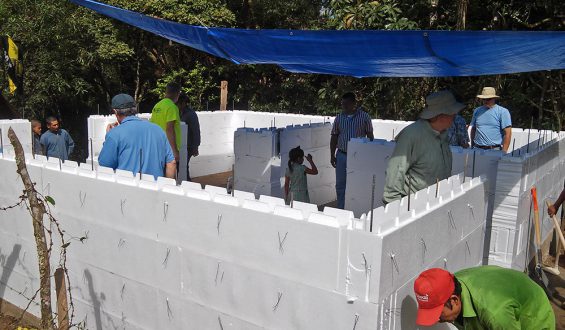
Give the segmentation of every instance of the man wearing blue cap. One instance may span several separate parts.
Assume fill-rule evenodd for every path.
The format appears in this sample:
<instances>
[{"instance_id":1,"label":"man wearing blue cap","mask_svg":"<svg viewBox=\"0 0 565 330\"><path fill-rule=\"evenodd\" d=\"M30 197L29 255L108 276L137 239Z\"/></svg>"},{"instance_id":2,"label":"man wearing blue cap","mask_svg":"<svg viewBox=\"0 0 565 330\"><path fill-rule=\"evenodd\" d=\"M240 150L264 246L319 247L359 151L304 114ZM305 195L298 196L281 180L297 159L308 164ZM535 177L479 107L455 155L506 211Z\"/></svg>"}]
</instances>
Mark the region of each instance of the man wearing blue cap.
<instances>
[{"instance_id":1,"label":"man wearing blue cap","mask_svg":"<svg viewBox=\"0 0 565 330\"><path fill-rule=\"evenodd\" d=\"M136 173L152 174L155 178L165 176L169 178L175 178L176 170L176 162L171 147L165 134L158 126L137 117L137 106L132 96L125 94L118 94L112 100L112 108L118 122L117 126L109 128L97 162L102 166L130 171Z\"/></svg>"}]
</instances>

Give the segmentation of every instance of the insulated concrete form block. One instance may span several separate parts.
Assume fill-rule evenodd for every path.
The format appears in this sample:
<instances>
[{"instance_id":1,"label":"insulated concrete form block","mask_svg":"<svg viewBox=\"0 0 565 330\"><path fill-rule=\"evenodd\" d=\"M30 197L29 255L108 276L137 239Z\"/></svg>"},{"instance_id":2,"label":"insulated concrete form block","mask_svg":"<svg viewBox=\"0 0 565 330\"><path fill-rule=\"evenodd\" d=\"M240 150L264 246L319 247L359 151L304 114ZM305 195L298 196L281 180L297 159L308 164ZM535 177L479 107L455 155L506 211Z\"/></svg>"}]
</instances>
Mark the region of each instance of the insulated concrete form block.
<instances>
[{"instance_id":1,"label":"insulated concrete form block","mask_svg":"<svg viewBox=\"0 0 565 330\"><path fill-rule=\"evenodd\" d=\"M403 283L421 271L421 266L414 262L413 254L417 251L422 254L422 265L426 265L442 256L447 251L456 246L466 236L475 229L483 226L486 220L483 213L478 212L486 207L484 196L484 190L483 183L477 179L467 184L465 194L457 196L453 199L445 201L432 210L422 213L416 212L418 217L397 226L387 232L383 232L379 235L382 239L380 270L379 286L371 286L372 297L381 297L392 293L391 289ZM474 218L475 223L469 220ZM482 252L482 245L479 250Z\"/></svg>"},{"instance_id":2,"label":"insulated concrete form block","mask_svg":"<svg viewBox=\"0 0 565 330\"><path fill-rule=\"evenodd\" d=\"M191 158L190 165L189 163L190 174L192 178L218 173L221 173L231 171L234 164L234 158L233 154L226 154L222 155L200 155L196 157ZM181 173L183 170L181 168Z\"/></svg>"},{"instance_id":3,"label":"insulated concrete form block","mask_svg":"<svg viewBox=\"0 0 565 330\"><path fill-rule=\"evenodd\" d=\"M0 145L0 152L11 153L13 154L13 148L9 139L8 134L9 128L12 128L15 134L22 145L25 153L32 153L32 136L31 125L28 120L20 119L14 119L12 120L0 120L0 129L2 145Z\"/></svg>"},{"instance_id":4,"label":"insulated concrete form block","mask_svg":"<svg viewBox=\"0 0 565 330\"><path fill-rule=\"evenodd\" d=\"M489 263L521 270L533 254L527 249L533 245L531 233L533 214L531 210L531 195L530 190L534 185L537 189L542 235L543 239L547 238L552 232L551 222L546 216L544 200L554 198L562 188L562 182L558 179L563 177L565 166L560 157L561 145L565 142L561 139L553 140L543 145L539 149L535 149L524 155L506 156L499 161L496 188L495 206L492 218L492 227L490 233L490 248Z\"/></svg>"},{"instance_id":5,"label":"insulated concrete form block","mask_svg":"<svg viewBox=\"0 0 565 330\"><path fill-rule=\"evenodd\" d=\"M184 293L192 298L216 309L230 311L244 319L255 320L256 324L269 329L311 328L316 329L345 328L357 322L357 329L371 328L375 323L377 315L377 306L361 302L347 303L346 297L335 292L315 289L296 282L286 281L281 278L243 267L222 259L213 259L186 251L185 255L186 265L183 269L190 281L186 283ZM356 322L355 314L359 315ZM324 304L318 303L324 300Z\"/></svg>"},{"instance_id":6,"label":"insulated concrete form block","mask_svg":"<svg viewBox=\"0 0 565 330\"><path fill-rule=\"evenodd\" d=\"M263 158L252 156L247 156L243 155L241 156L236 156L234 169L236 177L236 179L243 179L254 182L273 183L280 182L280 160L275 157L273 158Z\"/></svg>"},{"instance_id":7,"label":"insulated concrete form block","mask_svg":"<svg viewBox=\"0 0 565 330\"><path fill-rule=\"evenodd\" d=\"M407 121L399 121L389 120L373 119L372 121L374 138L379 139L383 139L389 141L393 141L400 131L413 122Z\"/></svg>"}]
</instances>

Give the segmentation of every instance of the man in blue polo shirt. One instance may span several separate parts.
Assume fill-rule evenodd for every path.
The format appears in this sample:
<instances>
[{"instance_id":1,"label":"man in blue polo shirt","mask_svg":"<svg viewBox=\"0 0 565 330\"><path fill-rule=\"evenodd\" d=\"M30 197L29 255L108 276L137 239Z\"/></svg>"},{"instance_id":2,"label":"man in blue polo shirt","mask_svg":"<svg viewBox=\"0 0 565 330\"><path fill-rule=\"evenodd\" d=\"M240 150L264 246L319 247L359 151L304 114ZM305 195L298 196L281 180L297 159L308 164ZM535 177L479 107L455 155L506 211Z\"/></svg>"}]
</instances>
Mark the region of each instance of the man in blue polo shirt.
<instances>
[{"instance_id":1,"label":"man in blue polo shirt","mask_svg":"<svg viewBox=\"0 0 565 330\"><path fill-rule=\"evenodd\" d=\"M481 94L476 96L483 101L483 106L479 107L475 109L471 123L471 139L473 148L502 150L506 153L510 145L512 125L510 113L507 109L496 104L496 99L499 97L493 87L484 87Z\"/></svg>"},{"instance_id":2,"label":"man in blue polo shirt","mask_svg":"<svg viewBox=\"0 0 565 330\"><path fill-rule=\"evenodd\" d=\"M99 156L98 161L101 166L130 171L136 173L152 174L155 178L165 176L169 178L175 178L176 170L176 162L171 147L165 134L160 127L137 117L137 107L133 98L126 94L118 94L112 100L112 109L118 121L118 125L109 125L104 144Z\"/></svg>"}]
</instances>

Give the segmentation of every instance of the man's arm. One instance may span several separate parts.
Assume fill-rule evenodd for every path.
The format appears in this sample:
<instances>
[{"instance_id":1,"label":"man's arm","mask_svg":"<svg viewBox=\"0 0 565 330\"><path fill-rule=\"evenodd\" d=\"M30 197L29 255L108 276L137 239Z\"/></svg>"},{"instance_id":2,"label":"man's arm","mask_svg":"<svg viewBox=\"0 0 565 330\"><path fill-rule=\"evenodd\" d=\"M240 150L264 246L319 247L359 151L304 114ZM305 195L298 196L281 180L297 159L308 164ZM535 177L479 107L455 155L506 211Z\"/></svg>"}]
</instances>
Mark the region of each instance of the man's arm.
<instances>
[{"instance_id":1,"label":"man's arm","mask_svg":"<svg viewBox=\"0 0 565 330\"><path fill-rule=\"evenodd\" d=\"M45 133L43 133L40 138L40 144L43 154L43 155L47 156L47 137Z\"/></svg>"},{"instance_id":2,"label":"man's arm","mask_svg":"<svg viewBox=\"0 0 565 330\"><path fill-rule=\"evenodd\" d=\"M338 135L331 135L330 144L330 150L331 156L330 154L331 160L331 164L335 169L337 161L336 158L336 151L337 147Z\"/></svg>"},{"instance_id":3,"label":"man's arm","mask_svg":"<svg viewBox=\"0 0 565 330\"><path fill-rule=\"evenodd\" d=\"M498 308L494 311L487 311L488 315L484 315L485 313L479 313L479 320L483 327L490 330L524 330L521 325L519 319L516 318L521 316L520 315L517 307L516 307L508 303L502 306L497 306Z\"/></svg>"},{"instance_id":4,"label":"man's arm","mask_svg":"<svg viewBox=\"0 0 565 330\"><path fill-rule=\"evenodd\" d=\"M74 149L75 145L74 141L68 132L64 131L66 132L65 137L66 135L66 141L68 150L68 154L67 157L69 157L72 153Z\"/></svg>"},{"instance_id":5,"label":"man's arm","mask_svg":"<svg viewBox=\"0 0 565 330\"><path fill-rule=\"evenodd\" d=\"M401 198L406 195L406 176L412 160L412 156L411 152L412 148L412 143L408 137L404 136L397 137L397 142L395 148L387 166L385 184L383 196L383 202L388 203Z\"/></svg>"},{"instance_id":6,"label":"man's arm","mask_svg":"<svg viewBox=\"0 0 565 330\"><path fill-rule=\"evenodd\" d=\"M100 166L108 167L111 168L116 169L118 165L118 149L117 144L110 136L109 138L107 134L101 151L98 157L98 162ZM92 154L91 157L95 157Z\"/></svg>"},{"instance_id":7,"label":"man's arm","mask_svg":"<svg viewBox=\"0 0 565 330\"><path fill-rule=\"evenodd\" d=\"M174 155L176 161L177 159L177 162L180 158L179 157L179 151L176 144L176 135L174 127L175 121L169 121L168 123L167 121L166 132L167 138L168 140Z\"/></svg>"},{"instance_id":8,"label":"man's arm","mask_svg":"<svg viewBox=\"0 0 565 330\"><path fill-rule=\"evenodd\" d=\"M548 212L549 216L552 216L556 214L559 208L565 200L565 189L563 189L563 190L555 203L549 207L548 208Z\"/></svg>"},{"instance_id":9,"label":"man's arm","mask_svg":"<svg viewBox=\"0 0 565 330\"><path fill-rule=\"evenodd\" d=\"M470 142L472 148L474 145L475 136L476 130L475 126L472 126L470 136L471 134L471 140Z\"/></svg>"},{"instance_id":10,"label":"man's arm","mask_svg":"<svg viewBox=\"0 0 565 330\"><path fill-rule=\"evenodd\" d=\"M340 133L339 130L338 121L339 115L335 117L332 127L331 131L330 146L330 162L333 167L336 168L337 163L336 156L336 152L338 140L338 137Z\"/></svg>"},{"instance_id":11,"label":"man's arm","mask_svg":"<svg viewBox=\"0 0 565 330\"><path fill-rule=\"evenodd\" d=\"M191 134L193 139L193 145L194 149L193 152L193 156L198 156L199 152L198 153L198 148L201 143L201 138L199 121L198 116L194 111L193 113L192 120L189 122Z\"/></svg>"},{"instance_id":12,"label":"man's arm","mask_svg":"<svg viewBox=\"0 0 565 330\"><path fill-rule=\"evenodd\" d=\"M165 164L165 176L168 178L176 179L176 161L174 160Z\"/></svg>"},{"instance_id":13,"label":"man's arm","mask_svg":"<svg viewBox=\"0 0 565 330\"><path fill-rule=\"evenodd\" d=\"M373 127L372 124L371 118L367 113L366 128L366 136L370 139L368 140L373 141L374 139Z\"/></svg>"},{"instance_id":14,"label":"man's arm","mask_svg":"<svg viewBox=\"0 0 565 330\"><path fill-rule=\"evenodd\" d=\"M505 152L507 152L510 144L512 132L512 127L507 127L505 128L504 129L504 133L502 149Z\"/></svg>"}]
</instances>

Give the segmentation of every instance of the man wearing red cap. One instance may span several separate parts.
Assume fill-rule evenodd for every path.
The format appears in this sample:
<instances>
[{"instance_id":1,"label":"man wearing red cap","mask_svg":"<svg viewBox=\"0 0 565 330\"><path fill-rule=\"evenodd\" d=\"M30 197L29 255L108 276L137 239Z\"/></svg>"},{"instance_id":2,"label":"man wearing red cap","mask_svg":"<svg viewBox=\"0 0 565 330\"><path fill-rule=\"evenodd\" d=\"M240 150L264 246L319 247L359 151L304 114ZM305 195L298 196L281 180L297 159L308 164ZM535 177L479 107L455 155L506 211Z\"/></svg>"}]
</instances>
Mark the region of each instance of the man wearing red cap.
<instances>
[{"instance_id":1,"label":"man wearing red cap","mask_svg":"<svg viewBox=\"0 0 565 330\"><path fill-rule=\"evenodd\" d=\"M542 288L521 272L494 266L481 266L463 270L453 274L443 269L435 268L424 271L415 281L414 289L418 305L417 324L421 326L431 326L438 322L447 322L454 323L459 329L515 329L530 330L555 329L555 316L546 295Z\"/></svg>"}]
</instances>

